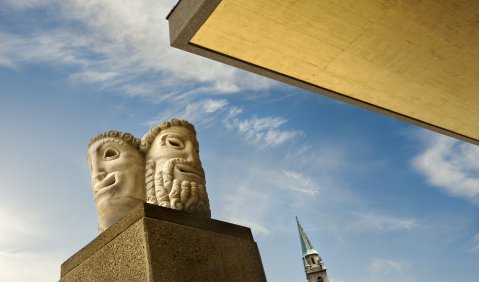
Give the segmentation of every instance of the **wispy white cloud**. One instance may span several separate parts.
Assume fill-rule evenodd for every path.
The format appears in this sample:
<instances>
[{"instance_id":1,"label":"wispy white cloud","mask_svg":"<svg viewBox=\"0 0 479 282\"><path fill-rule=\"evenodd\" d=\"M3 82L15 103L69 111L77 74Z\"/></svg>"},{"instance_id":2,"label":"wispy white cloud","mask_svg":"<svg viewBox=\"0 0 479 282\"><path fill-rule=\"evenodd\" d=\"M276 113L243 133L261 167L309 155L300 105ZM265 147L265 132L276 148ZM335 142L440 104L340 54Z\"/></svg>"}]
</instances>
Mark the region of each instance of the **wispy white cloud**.
<instances>
[{"instance_id":1,"label":"wispy white cloud","mask_svg":"<svg viewBox=\"0 0 479 282\"><path fill-rule=\"evenodd\" d=\"M360 212L354 214L355 219L348 228L360 231L364 231L371 230L382 231L405 230L411 229L416 227L417 225L416 219L412 218L398 217L386 214L382 212L381 213L374 211L370 211Z\"/></svg>"},{"instance_id":2,"label":"wispy white cloud","mask_svg":"<svg viewBox=\"0 0 479 282\"><path fill-rule=\"evenodd\" d=\"M3 205L2 209L0 209L0 231L0 249L5 250L19 250L32 245L31 241L39 241L46 238L48 234L41 224L39 218L34 214L26 214L17 212L15 213L11 211L15 210L11 207L4 209L8 205Z\"/></svg>"},{"instance_id":3,"label":"wispy white cloud","mask_svg":"<svg viewBox=\"0 0 479 282\"><path fill-rule=\"evenodd\" d=\"M471 252L479 252L479 233L476 233L468 244L468 251Z\"/></svg>"},{"instance_id":4,"label":"wispy white cloud","mask_svg":"<svg viewBox=\"0 0 479 282\"><path fill-rule=\"evenodd\" d=\"M254 116L250 118L239 118L238 116L242 111L238 108L232 108L224 121L224 125L231 130L235 130L237 134L241 135L246 142L252 145L254 145L261 149L279 146L280 145L296 137L303 135L302 131L296 130L285 130L280 128L288 121L284 118L271 116L261 117Z\"/></svg>"},{"instance_id":5,"label":"wispy white cloud","mask_svg":"<svg viewBox=\"0 0 479 282\"><path fill-rule=\"evenodd\" d=\"M0 32L0 39L4 42L3 46L0 50L0 57L2 61L9 61L4 66L18 68L23 64L28 63L49 63L53 65L67 65L82 68L87 67L89 63L88 57L94 54L84 47L95 44L93 39L81 34L77 36L64 30L52 30L49 32L40 32L33 34L29 34L24 37L20 35L8 33L4 31ZM95 73L100 73L100 70L96 70Z\"/></svg>"},{"instance_id":6,"label":"wispy white cloud","mask_svg":"<svg viewBox=\"0 0 479 282\"><path fill-rule=\"evenodd\" d=\"M228 106L228 102L224 99L205 99L203 100L199 100L188 103L183 107L171 107L157 115L155 118L145 123L146 125L151 126L155 125L162 121L168 120L172 118L176 118L185 119L197 125L206 126L210 125L217 120L219 115L227 110Z\"/></svg>"},{"instance_id":7,"label":"wispy white cloud","mask_svg":"<svg viewBox=\"0 0 479 282\"><path fill-rule=\"evenodd\" d=\"M239 116L244 112L242 108L235 106L230 106L226 99L202 99L192 101L183 106L171 107L161 112L152 120L145 122L146 125L151 126L161 121L167 120L175 117L188 120L197 125L208 126L220 120L224 121L220 124L230 130L234 131L247 143L254 146L259 149L273 148L292 140L295 138L303 135L302 131L298 130L290 130L282 129L282 126L288 121L284 118L271 116L261 117L254 116L244 118Z\"/></svg>"},{"instance_id":8,"label":"wispy white cloud","mask_svg":"<svg viewBox=\"0 0 479 282\"><path fill-rule=\"evenodd\" d=\"M334 171L343 174L345 170L352 171L358 169L358 163L349 156L353 155L348 152L352 149L338 144L333 144L325 142L317 142L314 146L306 142L288 150L284 160L296 163L313 168L317 171L322 173L331 175Z\"/></svg>"},{"instance_id":9,"label":"wispy white cloud","mask_svg":"<svg viewBox=\"0 0 479 282\"><path fill-rule=\"evenodd\" d=\"M329 206L330 210L335 210L335 214L329 215L324 219L323 227L333 234L335 238L338 242L346 242L359 234L393 234L404 233L408 234L417 230L419 226L417 218L400 216L391 213L386 210L374 210L365 207L366 203L360 203L356 202L351 204L348 209L339 209L335 206Z\"/></svg>"},{"instance_id":10,"label":"wispy white cloud","mask_svg":"<svg viewBox=\"0 0 479 282\"><path fill-rule=\"evenodd\" d=\"M308 176L303 173L295 171L287 170L282 170L281 174L271 173L272 175L277 174L270 179L274 180L280 187L284 187L292 191L299 192L310 196L314 196L318 194L319 190L316 183Z\"/></svg>"},{"instance_id":11,"label":"wispy white cloud","mask_svg":"<svg viewBox=\"0 0 479 282\"><path fill-rule=\"evenodd\" d=\"M413 166L417 171L425 176L427 181L432 185L441 189L452 195L465 198L477 203L479 202L479 147L469 144L445 136L429 133L426 138L427 147L422 153L414 158L412 162Z\"/></svg>"},{"instance_id":12,"label":"wispy white cloud","mask_svg":"<svg viewBox=\"0 0 479 282\"><path fill-rule=\"evenodd\" d=\"M119 75L118 73L112 71L108 72L108 71L104 72L90 71L83 71L85 72L75 73L70 76L74 81L82 81L101 82L105 82L113 79ZM144 88L142 92L142 93L145 92Z\"/></svg>"},{"instance_id":13,"label":"wispy white cloud","mask_svg":"<svg viewBox=\"0 0 479 282\"><path fill-rule=\"evenodd\" d=\"M65 255L59 252L10 252L0 251L0 281L40 281L38 282L46 281L58 281L60 274L60 266L65 257Z\"/></svg>"},{"instance_id":14,"label":"wispy white cloud","mask_svg":"<svg viewBox=\"0 0 479 282\"><path fill-rule=\"evenodd\" d=\"M217 214L227 221L234 222L251 227L255 235L264 237L281 232L290 232L291 228L285 228L284 221L289 219L293 222L292 205L302 206L301 201L306 198L315 198L319 191L319 187L311 177L305 173L286 169L280 169L281 165L275 164L265 160L251 160L246 167L243 162L229 161L221 164L221 168L217 169L215 183L211 184L218 190L214 191L217 201L222 203Z\"/></svg>"},{"instance_id":15,"label":"wispy white cloud","mask_svg":"<svg viewBox=\"0 0 479 282\"><path fill-rule=\"evenodd\" d=\"M227 104L228 104L226 100L216 100L208 99L203 105L204 108L207 113L212 113L224 108Z\"/></svg>"},{"instance_id":16,"label":"wispy white cloud","mask_svg":"<svg viewBox=\"0 0 479 282\"><path fill-rule=\"evenodd\" d=\"M406 262L390 259L380 258L376 258L371 261L370 266L370 281L375 281L382 282L386 281L390 282L401 281L408 281L412 282L417 281L413 272L411 264Z\"/></svg>"},{"instance_id":17,"label":"wispy white cloud","mask_svg":"<svg viewBox=\"0 0 479 282\"><path fill-rule=\"evenodd\" d=\"M46 5L47 4L51 1L48 0L4 0L5 4L7 4L15 9L28 9Z\"/></svg>"},{"instance_id":18,"label":"wispy white cloud","mask_svg":"<svg viewBox=\"0 0 479 282\"><path fill-rule=\"evenodd\" d=\"M11 57L9 53L18 45L18 41L16 37L4 32L3 33L0 29L0 40L2 43L0 46L0 66L2 66L15 69L16 68L14 60Z\"/></svg>"},{"instance_id":19,"label":"wispy white cloud","mask_svg":"<svg viewBox=\"0 0 479 282\"><path fill-rule=\"evenodd\" d=\"M153 100L164 100L166 94L187 92L192 89L202 90L206 93L234 93L243 90L259 90L272 88L276 83L268 79L172 48L169 44L168 25L165 17L175 4L177 0L161 1L85 1L81 0L67 1L52 1L31 0L27 1L7 1L6 6L15 9L27 9L41 6L45 9L51 9L51 15L64 22L63 27L50 28L46 27L39 30L31 30L26 34L14 34L4 30L0 35L1 44L0 51L0 65L17 68L24 64L41 62L70 67L70 75L73 80L79 82L99 84L126 95L148 97ZM145 79L152 86L144 88Z\"/></svg>"},{"instance_id":20,"label":"wispy white cloud","mask_svg":"<svg viewBox=\"0 0 479 282\"><path fill-rule=\"evenodd\" d=\"M271 234L271 230L268 226L266 218L271 213L273 198L255 187L243 185L239 185L235 190L224 197L225 202L221 212L224 219L229 222L235 222L235 223L250 227L255 235L262 236L266 236Z\"/></svg>"},{"instance_id":21,"label":"wispy white cloud","mask_svg":"<svg viewBox=\"0 0 479 282\"><path fill-rule=\"evenodd\" d=\"M280 169L281 166L270 164L271 165L258 167L259 166L252 166L247 170L247 174L257 179L262 179L268 187L274 187L277 194L279 189L281 189L287 193L296 194L303 196L313 197L319 194L320 189L318 184L311 177L305 173L288 169Z\"/></svg>"}]
</instances>

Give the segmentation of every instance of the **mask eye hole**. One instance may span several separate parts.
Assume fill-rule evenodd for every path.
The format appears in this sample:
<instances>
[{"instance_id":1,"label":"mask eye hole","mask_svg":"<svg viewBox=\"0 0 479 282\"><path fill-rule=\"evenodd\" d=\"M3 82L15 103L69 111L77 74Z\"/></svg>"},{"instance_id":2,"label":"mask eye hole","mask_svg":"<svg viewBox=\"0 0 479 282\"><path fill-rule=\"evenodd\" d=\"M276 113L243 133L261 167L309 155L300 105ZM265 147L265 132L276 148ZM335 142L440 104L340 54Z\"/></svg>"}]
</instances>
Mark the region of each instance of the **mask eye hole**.
<instances>
[{"instance_id":1,"label":"mask eye hole","mask_svg":"<svg viewBox=\"0 0 479 282\"><path fill-rule=\"evenodd\" d=\"M112 160L118 158L120 154L119 151L113 148L107 148L104 153L104 160Z\"/></svg>"},{"instance_id":2,"label":"mask eye hole","mask_svg":"<svg viewBox=\"0 0 479 282\"><path fill-rule=\"evenodd\" d=\"M183 141L177 138L170 137L166 139L166 141L167 145L173 147L177 149L182 149L184 146Z\"/></svg>"}]
</instances>

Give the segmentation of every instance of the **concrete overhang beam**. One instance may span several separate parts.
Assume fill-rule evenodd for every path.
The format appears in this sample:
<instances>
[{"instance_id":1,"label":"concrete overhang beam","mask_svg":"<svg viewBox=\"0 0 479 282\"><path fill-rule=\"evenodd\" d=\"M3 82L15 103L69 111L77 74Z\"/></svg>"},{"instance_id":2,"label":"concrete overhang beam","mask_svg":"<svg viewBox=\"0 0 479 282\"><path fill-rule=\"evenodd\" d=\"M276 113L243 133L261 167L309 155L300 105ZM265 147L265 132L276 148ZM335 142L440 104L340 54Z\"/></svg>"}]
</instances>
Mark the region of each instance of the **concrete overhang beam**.
<instances>
[{"instance_id":1,"label":"concrete overhang beam","mask_svg":"<svg viewBox=\"0 0 479 282\"><path fill-rule=\"evenodd\" d=\"M332 0L277 1L269 0L181 0L169 15L170 39L172 46L255 73L296 86L433 130L474 144L479 145L479 1L471 0L454 1L430 0L421 1L355 0L336 1Z\"/></svg>"}]
</instances>

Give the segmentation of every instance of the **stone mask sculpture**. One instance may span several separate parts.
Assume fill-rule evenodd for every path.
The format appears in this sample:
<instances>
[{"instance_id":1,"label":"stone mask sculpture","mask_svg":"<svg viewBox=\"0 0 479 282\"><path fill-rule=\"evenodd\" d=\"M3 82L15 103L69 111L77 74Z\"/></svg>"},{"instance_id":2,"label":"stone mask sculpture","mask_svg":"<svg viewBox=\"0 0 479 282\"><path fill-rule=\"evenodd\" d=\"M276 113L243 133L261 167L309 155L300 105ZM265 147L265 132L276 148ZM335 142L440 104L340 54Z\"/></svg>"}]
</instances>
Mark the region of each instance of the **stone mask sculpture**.
<instances>
[{"instance_id":1,"label":"stone mask sculpture","mask_svg":"<svg viewBox=\"0 0 479 282\"><path fill-rule=\"evenodd\" d=\"M135 138L132 134L115 131L104 132L98 135L91 140L88 147L88 160L91 173L91 179L99 224L100 233L108 228L139 204L144 202L187 212L200 214L207 217L211 216L208 197L206 190L205 174L199 156L199 147L194 126L185 120L172 119L168 122L163 122L149 130L143 139Z\"/></svg>"},{"instance_id":2,"label":"stone mask sculpture","mask_svg":"<svg viewBox=\"0 0 479 282\"><path fill-rule=\"evenodd\" d=\"M205 176L199 156L199 146L196 136L196 132L192 124L184 120L173 119L169 122L163 122L153 128L144 136L141 149L145 153L146 169L145 181L146 183L147 203L156 204L161 206L184 211L201 214L209 217L211 216L206 188Z\"/></svg>"},{"instance_id":3,"label":"stone mask sculpture","mask_svg":"<svg viewBox=\"0 0 479 282\"><path fill-rule=\"evenodd\" d=\"M131 134L114 131L108 131L100 134L92 139L89 144L88 155L88 160L91 173L91 180L94 194L94 198L99 222L99 230L102 232L128 213L131 210L140 203L145 202L144 178L145 171L144 164L144 156L139 149L141 140L132 136Z\"/></svg>"}]
</instances>

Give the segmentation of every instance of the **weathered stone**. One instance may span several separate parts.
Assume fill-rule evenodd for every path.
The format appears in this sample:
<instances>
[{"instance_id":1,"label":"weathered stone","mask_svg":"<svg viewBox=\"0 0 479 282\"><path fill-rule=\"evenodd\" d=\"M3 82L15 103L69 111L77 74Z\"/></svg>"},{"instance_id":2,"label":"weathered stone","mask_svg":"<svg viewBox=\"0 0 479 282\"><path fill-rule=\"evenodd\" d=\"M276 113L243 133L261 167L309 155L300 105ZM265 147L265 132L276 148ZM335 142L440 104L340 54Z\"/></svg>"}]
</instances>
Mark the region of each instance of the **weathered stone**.
<instances>
[{"instance_id":1,"label":"weathered stone","mask_svg":"<svg viewBox=\"0 0 479 282\"><path fill-rule=\"evenodd\" d=\"M105 231L85 247L65 262L62 266L61 281L222 281L266 281L259 253L249 228L215 220L195 214L190 214L143 203L125 217Z\"/></svg>"},{"instance_id":2,"label":"weathered stone","mask_svg":"<svg viewBox=\"0 0 479 282\"><path fill-rule=\"evenodd\" d=\"M155 204L165 207L204 215L210 217L211 215L208 196L206 190L205 174L200 160L199 151L199 147L194 126L187 121L177 119L173 119L168 122L163 122L156 126L150 129L148 133L143 137L142 150L145 154L146 168L146 174L145 179L146 185L147 203Z\"/></svg>"},{"instance_id":3,"label":"weathered stone","mask_svg":"<svg viewBox=\"0 0 479 282\"><path fill-rule=\"evenodd\" d=\"M119 220L140 203L145 202L145 194L144 183L145 167L144 156L139 149L141 140L130 135L132 134L115 131L108 131L100 134L91 140L88 151L88 160L91 173L91 180L99 224L99 230L103 231Z\"/></svg>"},{"instance_id":4,"label":"weathered stone","mask_svg":"<svg viewBox=\"0 0 479 282\"><path fill-rule=\"evenodd\" d=\"M206 187L205 174L199 156L199 147L194 126L186 120L172 119L150 129L143 139L135 138L132 134L116 131L103 132L92 139L88 147L88 161L91 174L91 180L99 224L99 230L102 232L123 217L137 205L144 202L182 211L199 214L210 218L211 214Z\"/></svg>"}]
</instances>

